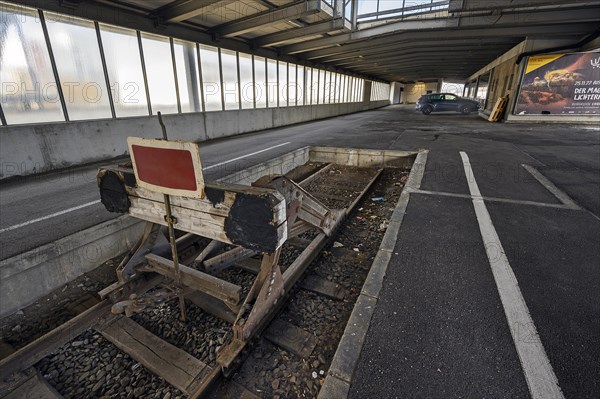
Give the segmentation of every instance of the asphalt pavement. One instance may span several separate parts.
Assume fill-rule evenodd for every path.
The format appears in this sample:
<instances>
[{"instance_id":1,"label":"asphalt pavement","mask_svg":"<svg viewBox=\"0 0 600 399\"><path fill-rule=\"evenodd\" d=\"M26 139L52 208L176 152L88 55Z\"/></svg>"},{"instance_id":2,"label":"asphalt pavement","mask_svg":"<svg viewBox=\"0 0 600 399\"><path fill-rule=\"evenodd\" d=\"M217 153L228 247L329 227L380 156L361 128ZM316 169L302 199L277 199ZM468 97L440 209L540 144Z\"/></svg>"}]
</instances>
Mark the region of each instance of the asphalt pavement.
<instances>
[{"instance_id":1,"label":"asphalt pavement","mask_svg":"<svg viewBox=\"0 0 600 399\"><path fill-rule=\"evenodd\" d=\"M380 109L229 138L200 144L207 178L214 179L306 145L412 150L430 149L420 193L412 194L394 253L350 389L350 398L508 398L531 397L530 381L524 371L531 359L519 352L531 338L527 333L536 330L544 352L543 357L566 398L600 398L600 346L598 342L600 324L600 128L591 125L490 123L476 115L465 116L453 113L424 115L415 112L412 106L392 106ZM6 258L73 233L114 217L97 202L99 198L95 177L96 165L1 184L0 217L1 258ZM482 238L489 231L495 232L514 279L498 283L493 270L494 263ZM506 301L503 283L520 293L530 325L511 324L510 301ZM557 196L522 166L531 166L577 204L566 207ZM484 203L490 219L486 222L476 211L476 202ZM468 156L473 175L468 177L461 151ZM473 180L482 194L473 202Z\"/></svg>"}]
</instances>

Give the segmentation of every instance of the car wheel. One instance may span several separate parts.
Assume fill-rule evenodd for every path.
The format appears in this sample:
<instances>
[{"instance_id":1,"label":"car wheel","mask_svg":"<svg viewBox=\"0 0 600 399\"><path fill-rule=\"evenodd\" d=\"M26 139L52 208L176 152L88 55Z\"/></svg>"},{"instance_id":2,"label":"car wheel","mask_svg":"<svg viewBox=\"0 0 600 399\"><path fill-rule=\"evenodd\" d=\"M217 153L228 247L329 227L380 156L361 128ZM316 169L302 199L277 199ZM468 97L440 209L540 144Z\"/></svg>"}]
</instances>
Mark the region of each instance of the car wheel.
<instances>
[{"instance_id":1,"label":"car wheel","mask_svg":"<svg viewBox=\"0 0 600 399\"><path fill-rule=\"evenodd\" d=\"M422 108L422 113L425 115L429 115L432 111L433 110L431 106L426 106Z\"/></svg>"},{"instance_id":2,"label":"car wheel","mask_svg":"<svg viewBox=\"0 0 600 399\"><path fill-rule=\"evenodd\" d=\"M462 107L460 111L463 115L468 115L472 112L472 108L470 106L466 105Z\"/></svg>"}]
</instances>

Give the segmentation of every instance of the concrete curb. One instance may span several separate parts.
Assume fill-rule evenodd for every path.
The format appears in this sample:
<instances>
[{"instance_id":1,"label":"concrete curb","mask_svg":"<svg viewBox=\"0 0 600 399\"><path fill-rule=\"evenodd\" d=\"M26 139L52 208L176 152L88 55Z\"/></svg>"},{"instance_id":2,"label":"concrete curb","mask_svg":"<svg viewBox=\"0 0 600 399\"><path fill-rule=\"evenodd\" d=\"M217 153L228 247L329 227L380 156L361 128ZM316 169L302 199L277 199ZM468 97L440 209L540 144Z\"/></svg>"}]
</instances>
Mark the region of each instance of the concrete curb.
<instances>
[{"instance_id":1,"label":"concrete curb","mask_svg":"<svg viewBox=\"0 0 600 399\"><path fill-rule=\"evenodd\" d=\"M65 237L53 242L4 260L0 261L0 317L6 316L34 302L38 299L107 261L127 251L139 238L143 230L144 222L125 215Z\"/></svg>"},{"instance_id":2,"label":"concrete curb","mask_svg":"<svg viewBox=\"0 0 600 399\"><path fill-rule=\"evenodd\" d=\"M349 319L329 369L327 376L318 396L319 399L340 399L348 397L353 376L356 366L360 357L373 314L377 305L384 278L396 244L403 218L409 202L411 192L420 188L425 168L428 150L421 150L415 160L406 185L400 196L383 239Z\"/></svg>"}]
</instances>

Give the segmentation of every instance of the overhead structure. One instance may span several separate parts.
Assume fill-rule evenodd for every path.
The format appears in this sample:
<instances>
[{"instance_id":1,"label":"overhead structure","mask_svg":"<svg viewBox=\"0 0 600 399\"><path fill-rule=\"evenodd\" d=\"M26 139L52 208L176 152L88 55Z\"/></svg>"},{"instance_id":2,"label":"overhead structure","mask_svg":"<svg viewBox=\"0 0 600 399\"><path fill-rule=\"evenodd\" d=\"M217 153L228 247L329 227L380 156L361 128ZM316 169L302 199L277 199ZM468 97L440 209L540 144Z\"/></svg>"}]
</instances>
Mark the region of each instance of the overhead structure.
<instances>
[{"instance_id":1,"label":"overhead structure","mask_svg":"<svg viewBox=\"0 0 600 399\"><path fill-rule=\"evenodd\" d=\"M37 0L25 0L18 3L112 23L119 23L133 29L163 31L170 36L210 43L218 42L220 47L291 60L309 65L325 65L333 69L362 75L374 79L405 82L444 78L463 79L526 39L572 39L573 44L590 35L597 34L600 20L600 1L573 0L568 2L552 0L500 0L489 2L474 0L399 0L395 2L376 0L306 0L298 1L276 0L178 0L174 1L126 0L72 0L68 1L50 0L41 5Z\"/></svg>"}]
</instances>

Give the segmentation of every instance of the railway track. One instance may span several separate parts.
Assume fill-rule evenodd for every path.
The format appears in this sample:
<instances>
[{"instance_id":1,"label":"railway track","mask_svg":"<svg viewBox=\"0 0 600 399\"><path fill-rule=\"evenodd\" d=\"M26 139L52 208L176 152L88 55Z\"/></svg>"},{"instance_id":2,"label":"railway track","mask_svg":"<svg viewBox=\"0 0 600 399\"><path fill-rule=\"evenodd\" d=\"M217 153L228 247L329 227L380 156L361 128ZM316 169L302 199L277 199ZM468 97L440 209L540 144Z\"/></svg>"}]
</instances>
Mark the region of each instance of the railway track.
<instances>
[{"instance_id":1,"label":"railway track","mask_svg":"<svg viewBox=\"0 0 600 399\"><path fill-rule=\"evenodd\" d=\"M208 294L190 290L184 291L188 311L191 317L214 317L211 326L205 326L190 319L186 322L177 321L173 297L165 294L164 286L169 287L174 277L168 273L155 273L157 269L146 266L146 272L118 288L119 294L116 298L114 285L101 292L103 300L57 328L0 361L1 395L17 395L24 381L33 381L39 390L47 389L56 397L62 396L50 387L32 367L44 359L46 370L48 363L60 362L60 357L48 358L65 344L76 342L77 351L94 351L94 342L106 340L119 349L118 357L128 356L152 374L157 375L174 388L173 397L179 396L193 398L206 396L217 380L224 375L228 376L238 368L248 354L252 339L241 341L235 339L236 330L225 327L238 319L244 301L252 291L252 282L261 271L261 260L257 251L252 251L233 245L224 245L188 233L180 236L177 243L182 263L195 270L210 271L210 276L219 276L221 291ZM315 346L314 338L298 327L281 320L272 321L283 309L291 293L296 292L295 284L327 244L334 240L341 225L381 175L383 169L336 165L332 163L308 163L289 172L285 175L339 215L328 234L305 223L291 228L294 233L283 245L278 261L283 280L284 296L264 310L264 314L256 323L252 336L263 335L280 347L301 357L310 355ZM142 393L124 383L125 377L120 380L121 390L106 389L107 381L98 378L91 393L84 390L70 391L65 385L69 379L64 379L60 391L87 397L136 397ZM343 288L322 277L314 275L302 282L302 290L338 300L344 298ZM169 337L147 316L158 308L169 311L172 322L181 333L179 337ZM255 393L249 391L240 384L231 382L228 389L230 397L256 397ZM127 307L136 307L122 298L131 298L144 297L148 302L135 311ZM124 306L126 312L114 314L116 305ZM214 338L215 345L201 345L205 340ZM239 294L235 304L226 301ZM199 339L183 338L191 333ZM81 335L87 332L89 337L81 341Z\"/></svg>"}]
</instances>

